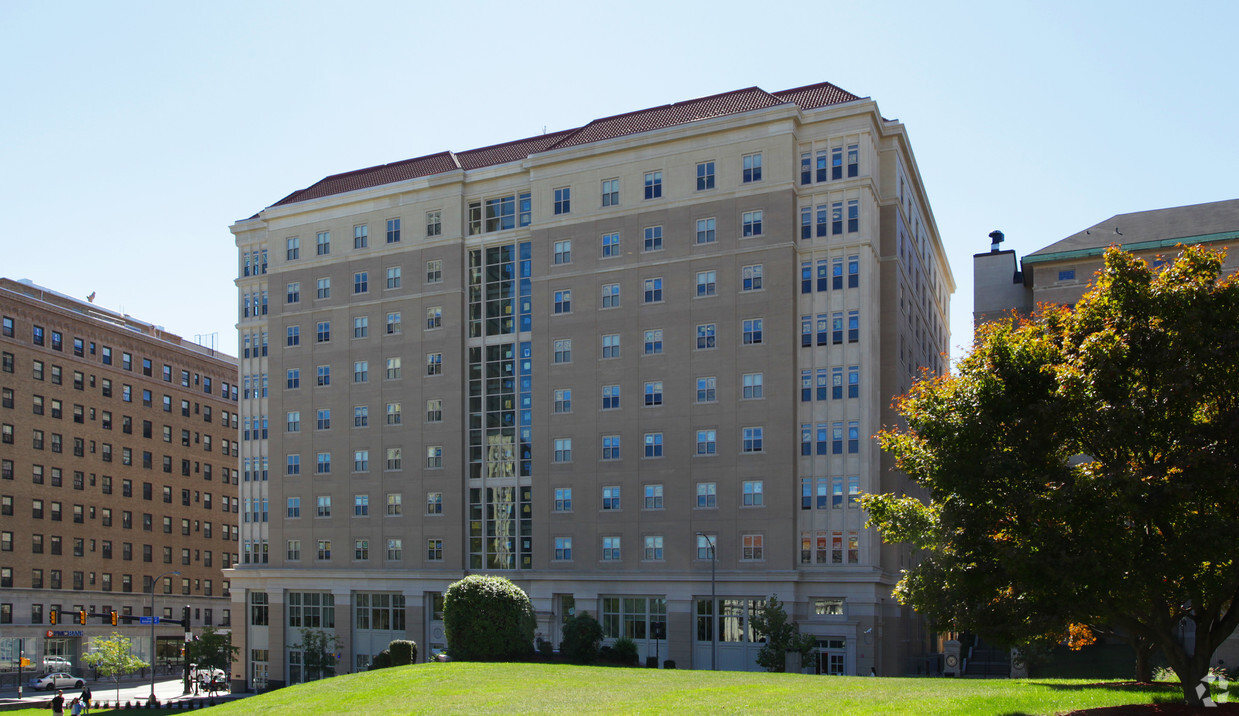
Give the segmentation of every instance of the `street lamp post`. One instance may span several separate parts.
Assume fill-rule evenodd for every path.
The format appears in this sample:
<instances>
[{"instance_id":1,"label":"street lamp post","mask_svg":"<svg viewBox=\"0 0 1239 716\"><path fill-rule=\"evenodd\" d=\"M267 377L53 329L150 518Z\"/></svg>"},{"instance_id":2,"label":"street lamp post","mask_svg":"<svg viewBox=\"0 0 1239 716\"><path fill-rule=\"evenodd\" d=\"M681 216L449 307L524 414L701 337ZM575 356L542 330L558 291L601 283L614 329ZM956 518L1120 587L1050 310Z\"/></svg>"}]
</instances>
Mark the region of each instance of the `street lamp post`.
<instances>
[{"instance_id":1,"label":"street lamp post","mask_svg":"<svg viewBox=\"0 0 1239 716\"><path fill-rule=\"evenodd\" d=\"M715 542L709 535L703 532L697 532L697 536L706 539L710 547L711 563L711 634L712 654L711 669L717 672L717 633L719 626L718 606L716 596L716 566L717 560Z\"/></svg>"},{"instance_id":2,"label":"street lamp post","mask_svg":"<svg viewBox=\"0 0 1239 716\"><path fill-rule=\"evenodd\" d=\"M151 586L151 602L150 617L151 631L151 688L150 699L155 699L155 658L156 646L155 625L156 621L155 608L155 594L156 586L164 577L182 574L175 570L161 574L152 581Z\"/></svg>"}]
</instances>

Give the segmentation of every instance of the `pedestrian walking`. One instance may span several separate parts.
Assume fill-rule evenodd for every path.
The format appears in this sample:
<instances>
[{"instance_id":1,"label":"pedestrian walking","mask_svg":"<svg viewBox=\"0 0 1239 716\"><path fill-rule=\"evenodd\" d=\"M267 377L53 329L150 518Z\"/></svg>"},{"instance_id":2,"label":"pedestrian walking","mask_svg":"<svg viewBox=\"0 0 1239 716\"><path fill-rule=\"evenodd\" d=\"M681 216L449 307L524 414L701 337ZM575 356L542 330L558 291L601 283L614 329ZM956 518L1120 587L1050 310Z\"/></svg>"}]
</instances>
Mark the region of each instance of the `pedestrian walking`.
<instances>
[{"instance_id":1,"label":"pedestrian walking","mask_svg":"<svg viewBox=\"0 0 1239 716\"><path fill-rule=\"evenodd\" d=\"M63 690L58 690L56 696L51 701L51 707L53 716L63 716L64 702Z\"/></svg>"},{"instance_id":2,"label":"pedestrian walking","mask_svg":"<svg viewBox=\"0 0 1239 716\"><path fill-rule=\"evenodd\" d=\"M93 693L88 684L83 687L80 697L83 707L82 714L89 714L90 705L93 697Z\"/></svg>"}]
</instances>

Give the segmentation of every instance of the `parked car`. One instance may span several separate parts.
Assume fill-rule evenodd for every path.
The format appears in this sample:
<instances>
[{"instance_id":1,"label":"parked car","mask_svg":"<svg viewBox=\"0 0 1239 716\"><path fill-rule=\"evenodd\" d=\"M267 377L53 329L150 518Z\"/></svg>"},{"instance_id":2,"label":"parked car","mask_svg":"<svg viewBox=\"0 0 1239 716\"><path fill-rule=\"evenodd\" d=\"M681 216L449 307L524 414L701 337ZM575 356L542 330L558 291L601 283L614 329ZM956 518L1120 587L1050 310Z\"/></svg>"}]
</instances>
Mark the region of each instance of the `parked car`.
<instances>
[{"instance_id":1,"label":"parked car","mask_svg":"<svg viewBox=\"0 0 1239 716\"><path fill-rule=\"evenodd\" d=\"M41 690L52 691L56 689L73 688L81 688L85 685L85 681L81 678L65 672L59 672L55 673L51 673L38 677L32 678L29 683L30 687L37 690Z\"/></svg>"},{"instance_id":2,"label":"parked car","mask_svg":"<svg viewBox=\"0 0 1239 716\"><path fill-rule=\"evenodd\" d=\"M69 672L72 668L72 663L66 658L58 656L48 656L43 659L44 668L50 671L63 672Z\"/></svg>"}]
</instances>

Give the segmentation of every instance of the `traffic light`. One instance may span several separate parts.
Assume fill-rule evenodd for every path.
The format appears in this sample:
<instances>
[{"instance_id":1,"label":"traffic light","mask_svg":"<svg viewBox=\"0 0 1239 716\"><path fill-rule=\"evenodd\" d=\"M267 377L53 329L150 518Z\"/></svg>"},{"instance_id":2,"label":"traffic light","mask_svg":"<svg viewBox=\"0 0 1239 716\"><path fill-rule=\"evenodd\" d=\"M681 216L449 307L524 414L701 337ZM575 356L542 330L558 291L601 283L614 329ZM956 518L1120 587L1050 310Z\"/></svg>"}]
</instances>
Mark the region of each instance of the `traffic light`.
<instances>
[{"instance_id":1,"label":"traffic light","mask_svg":"<svg viewBox=\"0 0 1239 716\"><path fill-rule=\"evenodd\" d=\"M52 609L49 611L50 623L52 625L56 625L58 618L58 612L56 609Z\"/></svg>"},{"instance_id":2,"label":"traffic light","mask_svg":"<svg viewBox=\"0 0 1239 716\"><path fill-rule=\"evenodd\" d=\"M87 623L87 612L84 610L79 610L78 617L79 615L79 624L84 625Z\"/></svg>"},{"instance_id":3,"label":"traffic light","mask_svg":"<svg viewBox=\"0 0 1239 716\"><path fill-rule=\"evenodd\" d=\"M190 627L190 617L191 611L189 606L184 606L182 610L182 623L187 631Z\"/></svg>"},{"instance_id":4,"label":"traffic light","mask_svg":"<svg viewBox=\"0 0 1239 716\"><path fill-rule=\"evenodd\" d=\"M111 611L110 615L111 619L111 624L115 627L118 623L118 615L116 611Z\"/></svg>"}]
</instances>

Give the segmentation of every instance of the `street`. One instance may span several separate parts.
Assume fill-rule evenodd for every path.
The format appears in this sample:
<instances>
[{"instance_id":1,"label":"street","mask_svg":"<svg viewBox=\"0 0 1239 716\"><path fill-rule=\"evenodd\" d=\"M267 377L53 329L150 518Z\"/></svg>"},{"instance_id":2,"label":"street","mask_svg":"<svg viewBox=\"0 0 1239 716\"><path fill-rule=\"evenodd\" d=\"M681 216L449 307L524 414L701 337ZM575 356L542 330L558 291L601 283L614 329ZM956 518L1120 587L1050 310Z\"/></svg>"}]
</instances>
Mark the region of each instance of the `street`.
<instances>
[{"instance_id":1,"label":"street","mask_svg":"<svg viewBox=\"0 0 1239 716\"><path fill-rule=\"evenodd\" d=\"M119 693L111 681L104 679L90 683L94 702L135 701L145 703L151 692L150 682L136 682L129 679L121 681ZM18 702L16 692L12 688L0 693L0 703L7 704L21 703L43 705L50 701L56 692L34 691L24 686L22 699ZM162 702L182 697L183 683L180 679L168 680L164 678L155 682L155 695ZM68 702L81 693L81 689L63 689L66 700L66 711Z\"/></svg>"}]
</instances>

